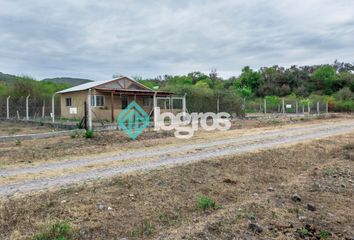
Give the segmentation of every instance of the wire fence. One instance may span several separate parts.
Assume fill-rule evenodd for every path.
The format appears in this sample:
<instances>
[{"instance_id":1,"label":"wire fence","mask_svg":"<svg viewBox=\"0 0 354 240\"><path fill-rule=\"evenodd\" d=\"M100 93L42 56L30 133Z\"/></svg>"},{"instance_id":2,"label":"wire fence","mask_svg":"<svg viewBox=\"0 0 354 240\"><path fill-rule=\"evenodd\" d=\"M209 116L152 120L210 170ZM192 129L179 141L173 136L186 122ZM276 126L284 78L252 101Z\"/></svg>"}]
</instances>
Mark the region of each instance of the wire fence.
<instances>
[{"instance_id":1,"label":"wire fence","mask_svg":"<svg viewBox=\"0 0 354 240\"><path fill-rule=\"evenodd\" d=\"M196 94L186 96L186 108L189 113L196 112L200 113L205 112L226 112L235 117L241 117L251 113L264 114L320 114L329 112L335 110L331 105L329 106L327 102L323 100L306 100L293 98L289 99L285 98L281 99L264 98L254 99L243 99L236 95L231 91L224 91L217 94L209 94L201 93L200 96ZM2 96L0 99L0 118L5 119L10 119L44 121L51 119L52 105L52 101L51 97L28 97L24 96L18 97L9 96L11 97ZM182 107L182 100L177 98L170 102L162 99L157 102L158 106L169 111L181 111ZM57 120L61 120L60 98L56 97L54 102L55 116ZM96 116L99 121L104 120Z\"/></svg>"},{"instance_id":2,"label":"wire fence","mask_svg":"<svg viewBox=\"0 0 354 240\"><path fill-rule=\"evenodd\" d=\"M30 97L23 96L19 97L15 97L9 96L11 97L0 97L0 118L16 119L21 120L45 120L51 118L52 108L52 97L34 97L28 96ZM56 98L54 102L54 108L56 116L60 116L61 112L60 111L60 99Z\"/></svg>"}]
</instances>

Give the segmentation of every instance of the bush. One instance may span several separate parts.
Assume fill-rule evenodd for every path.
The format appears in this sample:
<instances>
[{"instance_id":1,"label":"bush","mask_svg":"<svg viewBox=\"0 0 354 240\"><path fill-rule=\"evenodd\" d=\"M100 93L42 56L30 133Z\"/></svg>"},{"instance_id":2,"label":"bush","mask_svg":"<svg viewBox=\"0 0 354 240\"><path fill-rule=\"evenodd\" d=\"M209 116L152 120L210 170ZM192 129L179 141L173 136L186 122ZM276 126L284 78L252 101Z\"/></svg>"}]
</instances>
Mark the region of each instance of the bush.
<instances>
[{"instance_id":1,"label":"bush","mask_svg":"<svg viewBox=\"0 0 354 240\"><path fill-rule=\"evenodd\" d=\"M335 105L335 111L342 112L354 112L354 101L346 100L348 101L337 101Z\"/></svg>"},{"instance_id":2,"label":"bush","mask_svg":"<svg viewBox=\"0 0 354 240\"><path fill-rule=\"evenodd\" d=\"M94 131L91 129L87 130L86 130L85 134L85 138L89 138L87 139L92 138L94 137Z\"/></svg>"},{"instance_id":3,"label":"bush","mask_svg":"<svg viewBox=\"0 0 354 240\"><path fill-rule=\"evenodd\" d=\"M57 221L52 224L48 225L45 226L41 232L33 236L33 240L69 240L73 239L73 232L71 227L68 223L64 222Z\"/></svg>"},{"instance_id":4,"label":"bush","mask_svg":"<svg viewBox=\"0 0 354 240\"><path fill-rule=\"evenodd\" d=\"M197 200L197 207L203 210L206 210L210 208L216 210L216 209L220 208L220 206L216 204L216 202L208 197L206 196L200 196Z\"/></svg>"}]
</instances>

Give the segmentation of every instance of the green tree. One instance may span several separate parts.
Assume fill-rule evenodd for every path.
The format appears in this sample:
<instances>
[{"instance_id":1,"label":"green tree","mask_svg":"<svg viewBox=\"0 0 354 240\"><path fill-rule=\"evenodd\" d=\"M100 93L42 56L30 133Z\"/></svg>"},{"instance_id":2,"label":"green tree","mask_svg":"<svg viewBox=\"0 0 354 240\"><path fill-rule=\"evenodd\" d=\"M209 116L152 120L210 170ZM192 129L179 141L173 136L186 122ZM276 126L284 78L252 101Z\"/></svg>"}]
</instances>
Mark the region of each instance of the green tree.
<instances>
[{"instance_id":1,"label":"green tree","mask_svg":"<svg viewBox=\"0 0 354 240\"><path fill-rule=\"evenodd\" d=\"M311 77L311 83L310 88L312 88L311 90L319 92L317 93L322 93L328 95L329 95L336 91L334 88L335 84L338 79L338 77L335 70L332 66L328 65L324 65L317 69Z\"/></svg>"}]
</instances>

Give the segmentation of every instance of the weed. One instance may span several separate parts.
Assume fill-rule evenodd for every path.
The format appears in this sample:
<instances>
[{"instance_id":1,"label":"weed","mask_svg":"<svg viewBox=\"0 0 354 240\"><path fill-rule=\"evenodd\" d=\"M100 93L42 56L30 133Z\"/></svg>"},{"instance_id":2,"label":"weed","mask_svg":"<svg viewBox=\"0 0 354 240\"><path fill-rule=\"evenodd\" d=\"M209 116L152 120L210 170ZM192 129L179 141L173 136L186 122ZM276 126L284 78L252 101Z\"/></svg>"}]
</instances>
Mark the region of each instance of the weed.
<instances>
[{"instance_id":1,"label":"weed","mask_svg":"<svg viewBox=\"0 0 354 240\"><path fill-rule=\"evenodd\" d=\"M156 230L155 225L148 221L148 220L144 220L141 222L141 226L138 226L133 229L130 234L133 237L138 237L151 236Z\"/></svg>"},{"instance_id":2,"label":"weed","mask_svg":"<svg viewBox=\"0 0 354 240\"><path fill-rule=\"evenodd\" d=\"M215 201L206 196L200 196L197 200L197 207L203 210L206 210L210 208L215 210L221 207L220 205L217 205Z\"/></svg>"},{"instance_id":3,"label":"weed","mask_svg":"<svg viewBox=\"0 0 354 240\"><path fill-rule=\"evenodd\" d=\"M94 131L91 129L87 130L86 130L85 134L85 138L90 139L94 137Z\"/></svg>"},{"instance_id":4,"label":"weed","mask_svg":"<svg viewBox=\"0 0 354 240\"><path fill-rule=\"evenodd\" d=\"M77 138L81 136L81 135L80 131L77 130L73 130L75 131L72 131L70 135L72 139L73 138Z\"/></svg>"},{"instance_id":5,"label":"weed","mask_svg":"<svg viewBox=\"0 0 354 240\"><path fill-rule=\"evenodd\" d=\"M323 175L329 176L334 174L335 173L335 169L331 168L327 168L325 169L324 169L323 173L325 174Z\"/></svg>"},{"instance_id":6,"label":"weed","mask_svg":"<svg viewBox=\"0 0 354 240\"><path fill-rule=\"evenodd\" d=\"M300 229L300 234L305 237L308 236L309 232L308 229L307 229L303 227L303 228Z\"/></svg>"},{"instance_id":7,"label":"weed","mask_svg":"<svg viewBox=\"0 0 354 240\"><path fill-rule=\"evenodd\" d=\"M327 239L329 236L330 235L328 231L324 230L320 232L320 235L321 239Z\"/></svg>"},{"instance_id":8,"label":"weed","mask_svg":"<svg viewBox=\"0 0 354 240\"><path fill-rule=\"evenodd\" d=\"M256 213L252 211L247 212L245 213L245 217L250 220L256 220Z\"/></svg>"},{"instance_id":9,"label":"weed","mask_svg":"<svg viewBox=\"0 0 354 240\"><path fill-rule=\"evenodd\" d=\"M33 236L33 240L69 240L73 239L73 234L71 226L68 223L64 222L57 221L52 224L48 225L45 226L41 232Z\"/></svg>"},{"instance_id":10,"label":"weed","mask_svg":"<svg viewBox=\"0 0 354 240\"><path fill-rule=\"evenodd\" d=\"M317 192L321 191L321 189L320 184L315 182L315 183L312 184L310 191L313 192Z\"/></svg>"},{"instance_id":11,"label":"weed","mask_svg":"<svg viewBox=\"0 0 354 240\"><path fill-rule=\"evenodd\" d=\"M20 139L16 139L15 143L17 147L18 146L21 146L22 143Z\"/></svg>"}]
</instances>

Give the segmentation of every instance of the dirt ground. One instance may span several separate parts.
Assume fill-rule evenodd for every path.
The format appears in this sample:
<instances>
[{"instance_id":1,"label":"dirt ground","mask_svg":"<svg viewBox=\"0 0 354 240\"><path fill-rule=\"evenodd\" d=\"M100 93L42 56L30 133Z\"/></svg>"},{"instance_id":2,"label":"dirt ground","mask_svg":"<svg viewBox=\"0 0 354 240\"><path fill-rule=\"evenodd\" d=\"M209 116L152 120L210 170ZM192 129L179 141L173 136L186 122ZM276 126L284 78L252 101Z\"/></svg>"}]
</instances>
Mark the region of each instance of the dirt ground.
<instances>
[{"instance_id":1,"label":"dirt ground","mask_svg":"<svg viewBox=\"0 0 354 240\"><path fill-rule=\"evenodd\" d=\"M165 131L157 133L151 130L147 130L142 135L138 137L138 141L133 141L122 132L118 131L110 132L96 132L94 139L86 139L81 136L69 136L55 137L47 139L40 139L19 141L7 142L0 142L0 168L12 165L29 165L39 162L49 162L53 160L73 158L80 156L121 151L125 151L130 149L155 147L183 143L185 140L176 139L172 132ZM353 115L330 115L326 117L315 118L295 117L297 118L282 117L273 117L260 119L240 120L233 122L231 130L238 130L237 133L241 135L249 131L249 129L266 128L272 129L274 127L279 128L280 126L318 123L331 120L335 121L354 117ZM46 127L35 126L33 130L33 125L12 124L0 122L0 134L8 129L16 128L21 129L21 133L38 130L48 131ZM206 132L198 131L190 142L194 142L210 138L210 132ZM228 131L228 134L234 134L236 131ZM223 133L217 132L216 137Z\"/></svg>"},{"instance_id":2,"label":"dirt ground","mask_svg":"<svg viewBox=\"0 0 354 240\"><path fill-rule=\"evenodd\" d=\"M24 197L13 197L2 199L0 207L0 239L31 239L34 233L40 232L44 225L60 220L69 223L73 228L73 239L351 239L354 235L353 185L354 179L354 134L346 134L287 147L203 161L186 165L121 176L110 179L32 195ZM197 199L202 195L214 200L218 207L204 210L197 207Z\"/></svg>"},{"instance_id":3,"label":"dirt ground","mask_svg":"<svg viewBox=\"0 0 354 240\"><path fill-rule=\"evenodd\" d=\"M51 128L39 123L32 123L18 122L14 122L0 121L0 136L17 135L25 134L40 133L53 131L55 130Z\"/></svg>"}]
</instances>

